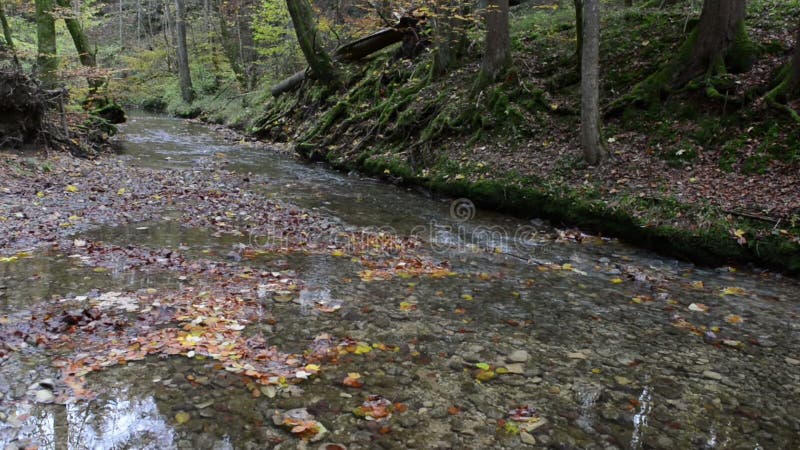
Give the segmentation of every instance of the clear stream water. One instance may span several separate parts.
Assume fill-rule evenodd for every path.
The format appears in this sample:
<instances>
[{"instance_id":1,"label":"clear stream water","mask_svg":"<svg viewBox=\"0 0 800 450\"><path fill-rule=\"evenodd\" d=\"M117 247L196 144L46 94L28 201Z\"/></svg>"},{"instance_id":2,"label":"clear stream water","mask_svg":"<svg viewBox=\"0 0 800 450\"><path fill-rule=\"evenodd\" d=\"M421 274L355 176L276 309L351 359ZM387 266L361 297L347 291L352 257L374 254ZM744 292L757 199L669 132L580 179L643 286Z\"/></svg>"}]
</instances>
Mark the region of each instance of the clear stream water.
<instances>
[{"instance_id":1,"label":"clear stream water","mask_svg":"<svg viewBox=\"0 0 800 450\"><path fill-rule=\"evenodd\" d=\"M252 179L253 190L325 216L345 229L377 228L420 237L427 244L421 251L450 262L456 277L361 282L349 259L303 254L238 261L238 265L291 268L309 289L292 302L264 304L273 320L249 327L285 352L302 352L319 333L400 346L400 352L390 358L377 352L346 358L295 389L254 397L239 377L215 369L211 363L183 357L152 358L88 375L88 387L99 394L95 400L45 406L30 400L29 385L54 374L46 354L27 353L0 364L0 399L10 400L0 412L0 448L87 449L123 449L334 448L329 442L348 448L599 448L800 449L800 283L774 274L724 268L699 268L607 240L478 210L358 176L335 173L320 166L304 164L258 144L231 142L204 125L163 117L135 114L122 129L123 159L132 165L202 171L209 159L223 160L226 167ZM0 317L58 297L107 291L170 290L182 283L171 274L122 270L99 273L74 263L69 257L41 253L21 264L0 263ZM246 236L215 237L208 230L187 228L171 220L92 229L78 238L155 249L180 249L187 258L228 258L230 251L250 242ZM307 443L272 425L273 411L305 407L330 431L320 442ZM371 422L350 413L371 393L408 406L384 423ZM506 368L511 372L480 383L474 380L477 362ZM511 420L509 410L526 405L542 418L533 426ZM308 305L321 299L345 305L334 314L323 314ZM359 390L338 383L349 372L360 372L366 384ZM415 311L401 311L402 301L418 305ZM182 411L191 419L179 424L175 417Z\"/></svg>"}]
</instances>

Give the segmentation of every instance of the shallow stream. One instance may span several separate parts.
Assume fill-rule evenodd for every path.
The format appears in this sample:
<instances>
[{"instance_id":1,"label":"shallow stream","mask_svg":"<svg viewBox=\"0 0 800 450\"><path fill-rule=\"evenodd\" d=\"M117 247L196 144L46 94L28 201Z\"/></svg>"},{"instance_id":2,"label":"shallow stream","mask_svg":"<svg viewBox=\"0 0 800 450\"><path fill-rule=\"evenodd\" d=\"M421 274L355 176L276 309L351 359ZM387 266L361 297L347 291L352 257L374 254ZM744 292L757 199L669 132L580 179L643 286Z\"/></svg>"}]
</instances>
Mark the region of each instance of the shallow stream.
<instances>
[{"instance_id":1,"label":"shallow stream","mask_svg":"<svg viewBox=\"0 0 800 450\"><path fill-rule=\"evenodd\" d=\"M151 221L85 228L74 239L168 256L179 253L187 261L218 261L246 274L257 271L289 273L301 288L289 295L268 296L241 291L258 316L242 332L248 337L261 337L282 352L307 355L322 336L368 344L370 351L343 354L297 385L257 386L239 374L221 369L213 360L180 355L151 357L87 374L85 387L97 395L91 400L77 398L62 402L37 402L36 393L60 375L51 365L57 354L30 346L0 360L0 448L84 449L373 448L600 448L797 449L800 439L800 283L771 273L729 268L702 268L665 258L611 240L474 209L468 201L434 199L419 192L306 164L256 143L235 142L204 125L163 117L136 114L122 129L123 161L132 166L173 170L187 178L213 177L216 170L227 170L246 180L249 193L290 204L323 219L332 234L414 236L419 242L411 257L446 264L450 273L440 277L405 273L385 279L364 271L364 262L329 251L245 252L262 246L259 236L184 225L176 203ZM142 270L121 256L105 260L101 271L58 249L41 249L19 262L0 262L0 328L42 303L101 297L103 293L201 292L210 281L169 270ZM325 435L305 440L273 424L273 414L302 407L327 429ZM381 395L392 404L392 417L371 421L352 412L370 395ZM356 372L364 386L344 386L341 381Z\"/></svg>"}]
</instances>

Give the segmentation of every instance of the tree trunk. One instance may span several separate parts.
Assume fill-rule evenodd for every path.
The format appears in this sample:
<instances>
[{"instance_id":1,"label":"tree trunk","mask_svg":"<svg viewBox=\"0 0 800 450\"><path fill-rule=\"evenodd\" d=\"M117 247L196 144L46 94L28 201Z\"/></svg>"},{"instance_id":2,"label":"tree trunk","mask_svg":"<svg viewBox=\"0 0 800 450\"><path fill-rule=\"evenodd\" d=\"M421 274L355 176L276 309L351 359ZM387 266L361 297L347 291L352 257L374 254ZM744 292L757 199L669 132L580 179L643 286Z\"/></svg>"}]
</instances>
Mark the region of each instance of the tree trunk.
<instances>
[{"instance_id":1,"label":"tree trunk","mask_svg":"<svg viewBox=\"0 0 800 450\"><path fill-rule=\"evenodd\" d=\"M746 71L752 63L752 54L748 54L747 48L734 48L740 45L751 47L741 40L747 40L744 25L746 13L746 0L705 0L699 23L693 37L694 41L687 61L675 79L673 85L679 87L698 77L725 72L726 62L736 71Z\"/></svg>"},{"instance_id":2,"label":"tree trunk","mask_svg":"<svg viewBox=\"0 0 800 450\"><path fill-rule=\"evenodd\" d=\"M790 84L790 89L795 93L800 92L800 27L798 27L797 36L793 56L791 67Z\"/></svg>"},{"instance_id":3,"label":"tree trunk","mask_svg":"<svg viewBox=\"0 0 800 450\"><path fill-rule=\"evenodd\" d=\"M0 48L0 50L6 51L10 54L15 67L19 68L20 64L17 56L11 31L10 27L5 14L4 7L4 0L0 0L0 25L2 25L3 36L5 41L5 47L7 47L7 50Z\"/></svg>"},{"instance_id":4,"label":"tree trunk","mask_svg":"<svg viewBox=\"0 0 800 450\"><path fill-rule=\"evenodd\" d=\"M573 0L575 11L576 35L576 51L577 69L577 73L581 74L581 65L583 46L583 8L584 10L583 0Z\"/></svg>"},{"instance_id":5,"label":"tree trunk","mask_svg":"<svg viewBox=\"0 0 800 450\"><path fill-rule=\"evenodd\" d=\"M222 7L222 1L216 0L216 7L219 18L220 34L221 45L225 56L241 87L246 89L247 83L244 71L239 61L237 47L230 32L228 22L224 11Z\"/></svg>"},{"instance_id":6,"label":"tree trunk","mask_svg":"<svg viewBox=\"0 0 800 450\"><path fill-rule=\"evenodd\" d=\"M757 48L749 39L745 28L746 0L705 0L699 22L674 57L657 71L635 86L628 95L613 102L607 109L608 114L619 112L630 104L652 105L658 103L664 94L681 88L701 77L708 96L714 98L727 98L719 92L714 75L725 75L729 70L733 72L747 72L755 61Z\"/></svg>"},{"instance_id":7,"label":"tree trunk","mask_svg":"<svg viewBox=\"0 0 800 450\"><path fill-rule=\"evenodd\" d=\"M35 0L36 9L37 31L37 69L39 76L46 87L50 88L55 86L57 81L56 72L59 64L56 47L56 35L54 18L52 14L53 6L53 0Z\"/></svg>"},{"instance_id":8,"label":"tree trunk","mask_svg":"<svg viewBox=\"0 0 800 450\"><path fill-rule=\"evenodd\" d=\"M486 11L486 46L477 83L474 91L477 92L490 83L498 80L508 69L511 63L509 27L509 0L489 0Z\"/></svg>"},{"instance_id":9,"label":"tree trunk","mask_svg":"<svg viewBox=\"0 0 800 450\"><path fill-rule=\"evenodd\" d=\"M194 100L194 93L191 79L188 56L186 34L185 14L184 5L184 0L175 0L176 12L177 50L177 61L181 94L182 98L185 102L190 103Z\"/></svg>"},{"instance_id":10,"label":"tree trunk","mask_svg":"<svg viewBox=\"0 0 800 450\"><path fill-rule=\"evenodd\" d=\"M797 122L800 123L800 114L787 103L800 97L800 27L798 27L797 38L793 54L792 59L781 71L778 77L777 85L765 95L765 100L770 106L786 112Z\"/></svg>"},{"instance_id":11,"label":"tree trunk","mask_svg":"<svg viewBox=\"0 0 800 450\"><path fill-rule=\"evenodd\" d=\"M78 19L74 17L65 17L64 20L67 28L70 34L79 57L81 64L85 67L93 69L96 68L96 57L90 46L89 42ZM90 89L90 95L94 93L104 85L104 81L101 77L90 75L86 78ZM57 0L58 6L65 8L71 8L71 4L70 0Z\"/></svg>"},{"instance_id":12,"label":"tree trunk","mask_svg":"<svg viewBox=\"0 0 800 450\"><path fill-rule=\"evenodd\" d=\"M592 165L598 164L607 158L608 154L601 137L600 128L599 94L600 90L599 75L600 12L600 0L584 0L584 20L583 27L584 33L582 57L581 96L581 143L585 160Z\"/></svg>"},{"instance_id":13,"label":"tree trunk","mask_svg":"<svg viewBox=\"0 0 800 450\"><path fill-rule=\"evenodd\" d=\"M307 0L286 0L288 9L290 14L300 47L311 70L311 76L316 79L326 84L334 83L337 79L337 75L330 56L324 50L320 44L311 6Z\"/></svg>"},{"instance_id":14,"label":"tree trunk","mask_svg":"<svg viewBox=\"0 0 800 450\"><path fill-rule=\"evenodd\" d=\"M468 19L464 19L469 13L471 3L464 0L444 0L435 4L434 17L431 22L433 33L434 60L432 67L432 75L438 76L444 75L457 65L465 52L468 45L467 33Z\"/></svg>"}]
</instances>

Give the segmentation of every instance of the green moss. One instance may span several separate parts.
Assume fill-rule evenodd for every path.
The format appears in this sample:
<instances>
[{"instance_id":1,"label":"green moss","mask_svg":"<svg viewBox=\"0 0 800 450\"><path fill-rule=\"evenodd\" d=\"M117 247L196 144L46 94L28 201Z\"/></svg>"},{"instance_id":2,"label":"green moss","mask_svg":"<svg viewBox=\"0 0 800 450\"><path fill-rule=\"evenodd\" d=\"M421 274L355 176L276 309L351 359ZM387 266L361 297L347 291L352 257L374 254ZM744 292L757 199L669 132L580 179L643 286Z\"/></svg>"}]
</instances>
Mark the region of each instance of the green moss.
<instances>
[{"instance_id":1,"label":"green moss","mask_svg":"<svg viewBox=\"0 0 800 450\"><path fill-rule=\"evenodd\" d=\"M730 47L725 54L725 66L733 73L743 73L749 71L757 59L761 51L760 47L750 39L744 20L737 25L734 39Z\"/></svg>"}]
</instances>

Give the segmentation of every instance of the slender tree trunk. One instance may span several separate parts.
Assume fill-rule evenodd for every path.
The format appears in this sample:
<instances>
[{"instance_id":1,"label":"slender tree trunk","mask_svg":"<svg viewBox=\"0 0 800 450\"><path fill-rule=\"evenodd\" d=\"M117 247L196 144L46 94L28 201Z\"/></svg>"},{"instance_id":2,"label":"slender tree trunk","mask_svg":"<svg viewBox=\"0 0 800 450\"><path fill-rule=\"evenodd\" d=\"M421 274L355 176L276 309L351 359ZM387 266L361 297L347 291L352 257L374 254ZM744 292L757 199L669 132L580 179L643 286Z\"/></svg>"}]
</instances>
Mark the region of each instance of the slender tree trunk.
<instances>
[{"instance_id":1,"label":"slender tree trunk","mask_svg":"<svg viewBox=\"0 0 800 450\"><path fill-rule=\"evenodd\" d=\"M432 68L432 75L437 76L444 75L457 65L466 47L466 30L462 28L466 20L458 17L467 15L468 9L465 0L443 0L434 8L435 16L432 21L433 37L433 46L435 50Z\"/></svg>"},{"instance_id":2,"label":"slender tree trunk","mask_svg":"<svg viewBox=\"0 0 800 450\"><path fill-rule=\"evenodd\" d=\"M165 44L165 48L169 50L165 52L166 63L168 71L172 71L172 60L171 56L172 54L172 50L174 46L171 42L174 36L174 33L171 27L171 22L172 24L170 9L169 0L164 0L163 4L164 12L164 22L163 33Z\"/></svg>"},{"instance_id":3,"label":"slender tree trunk","mask_svg":"<svg viewBox=\"0 0 800 450\"><path fill-rule=\"evenodd\" d=\"M583 24L584 0L573 0L575 11L576 35L576 47L577 73L581 74L581 65L583 46Z\"/></svg>"},{"instance_id":4,"label":"slender tree trunk","mask_svg":"<svg viewBox=\"0 0 800 450\"><path fill-rule=\"evenodd\" d=\"M791 75L790 88L794 93L800 92L800 27L798 27L797 36L793 56L791 67Z\"/></svg>"},{"instance_id":5,"label":"slender tree trunk","mask_svg":"<svg viewBox=\"0 0 800 450\"><path fill-rule=\"evenodd\" d=\"M600 0L584 0L584 21L583 25L584 35L582 57L581 99L581 143L585 160L590 164L594 165L600 163L606 159L608 154L604 144L601 139L600 126L599 93L600 93L599 72L600 15Z\"/></svg>"},{"instance_id":6,"label":"slender tree trunk","mask_svg":"<svg viewBox=\"0 0 800 450\"><path fill-rule=\"evenodd\" d=\"M75 17L68 16L63 19L70 34L79 57L81 64L85 67L92 69L96 68L96 58L95 53L91 48L88 40L79 20ZM87 79L91 95L104 85L104 81L101 77L89 75ZM57 0L58 6L65 8L71 8L70 0Z\"/></svg>"},{"instance_id":7,"label":"slender tree trunk","mask_svg":"<svg viewBox=\"0 0 800 450\"><path fill-rule=\"evenodd\" d=\"M124 48L123 25L123 0L118 0L118 36L119 44L120 48Z\"/></svg>"},{"instance_id":8,"label":"slender tree trunk","mask_svg":"<svg viewBox=\"0 0 800 450\"><path fill-rule=\"evenodd\" d=\"M194 99L194 93L191 79L188 56L186 34L186 30L184 4L184 0L175 0L176 10L177 54L177 61L181 94L184 101L190 104Z\"/></svg>"},{"instance_id":9,"label":"slender tree trunk","mask_svg":"<svg viewBox=\"0 0 800 450\"><path fill-rule=\"evenodd\" d=\"M315 23L311 6L307 0L286 0L288 9L291 17L300 47L311 70L311 76L324 83L329 84L335 82L337 75L330 57L321 47L318 36L318 31Z\"/></svg>"},{"instance_id":10,"label":"slender tree trunk","mask_svg":"<svg viewBox=\"0 0 800 450\"><path fill-rule=\"evenodd\" d=\"M0 0L0 25L2 25L3 36L5 41L5 45L7 48L7 50L10 54L15 67L19 68L20 64L17 56L13 39L10 27L5 14L4 7L4 0Z\"/></svg>"},{"instance_id":11,"label":"slender tree trunk","mask_svg":"<svg viewBox=\"0 0 800 450\"><path fill-rule=\"evenodd\" d=\"M732 47L742 45L749 47L746 43L736 41L746 40L746 32L744 28L744 22L746 14L746 0L705 0L699 23L690 40L694 40L688 59L674 81L674 87L680 87L694 79L704 75L725 72L726 58ZM752 55L748 55L747 48L732 48L737 54L731 55L731 63L737 71L747 70L752 61Z\"/></svg>"},{"instance_id":12,"label":"slender tree trunk","mask_svg":"<svg viewBox=\"0 0 800 450\"><path fill-rule=\"evenodd\" d=\"M59 63L57 55L56 42L55 21L52 14L53 6L53 0L36 0L37 40L37 67L40 77L46 86L53 87L57 83L56 73Z\"/></svg>"},{"instance_id":13,"label":"slender tree trunk","mask_svg":"<svg viewBox=\"0 0 800 450\"><path fill-rule=\"evenodd\" d=\"M511 64L511 58L509 28L509 0L489 0L486 11L486 46L475 92L478 91L488 84L498 80L508 69Z\"/></svg>"},{"instance_id":14,"label":"slender tree trunk","mask_svg":"<svg viewBox=\"0 0 800 450\"><path fill-rule=\"evenodd\" d=\"M239 64L239 60L236 45L230 32L226 16L220 4L222 2L217 2L217 11L219 16L220 38L223 52L231 67L231 69L234 73L238 82L242 88L245 88L247 84L242 66Z\"/></svg>"}]
</instances>

